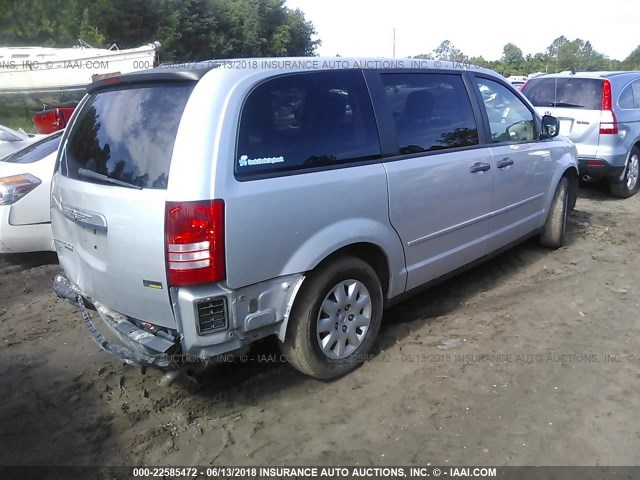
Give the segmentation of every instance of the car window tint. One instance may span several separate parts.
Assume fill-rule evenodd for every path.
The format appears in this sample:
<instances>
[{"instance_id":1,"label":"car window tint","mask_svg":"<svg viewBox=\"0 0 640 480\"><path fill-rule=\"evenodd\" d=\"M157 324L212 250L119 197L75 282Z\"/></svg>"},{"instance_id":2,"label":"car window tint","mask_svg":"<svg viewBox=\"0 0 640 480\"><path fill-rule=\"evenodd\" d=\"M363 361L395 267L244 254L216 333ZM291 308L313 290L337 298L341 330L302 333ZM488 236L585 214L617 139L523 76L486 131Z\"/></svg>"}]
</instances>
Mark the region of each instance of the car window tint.
<instances>
[{"instance_id":1,"label":"car window tint","mask_svg":"<svg viewBox=\"0 0 640 480\"><path fill-rule=\"evenodd\" d=\"M476 78L476 82L488 115L492 140L493 143L511 143L527 141L532 141L536 138L534 118L533 114L519 98L511 90L499 83L488 79Z\"/></svg>"},{"instance_id":2,"label":"car window tint","mask_svg":"<svg viewBox=\"0 0 640 480\"><path fill-rule=\"evenodd\" d=\"M26 164L35 162L41 160L52 153L56 152L61 139L62 131L61 132L55 133L39 141L29 145L20 150L17 151L2 159L4 162Z\"/></svg>"},{"instance_id":3,"label":"car window tint","mask_svg":"<svg viewBox=\"0 0 640 480\"><path fill-rule=\"evenodd\" d=\"M286 75L269 80L255 88L248 97L242 109L235 166L236 175L241 178L258 175L336 165L380 158L381 152L373 110L362 72L353 70L304 73Z\"/></svg>"},{"instance_id":4,"label":"car window tint","mask_svg":"<svg viewBox=\"0 0 640 480\"><path fill-rule=\"evenodd\" d=\"M469 146L478 144L478 132L470 100L460 75L450 74L392 73L382 75L387 103L392 112L395 124L400 153L405 154Z\"/></svg>"},{"instance_id":5,"label":"car window tint","mask_svg":"<svg viewBox=\"0 0 640 480\"><path fill-rule=\"evenodd\" d=\"M633 93L634 101L634 108L638 109L639 107L640 109L640 80L636 80L631 84Z\"/></svg>"},{"instance_id":6,"label":"car window tint","mask_svg":"<svg viewBox=\"0 0 640 480\"><path fill-rule=\"evenodd\" d=\"M535 78L531 80L523 87L522 92L531 102L534 106L541 107L550 107L579 108L598 110L601 108L602 91L602 80L596 79L566 77L568 78Z\"/></svg>"},{"instance_id":7,"label":"car window tint","mask_svg":"<svg viewBox=\"0 0 640 480\"><path fill-rule=\"evenodd\" d=\"M173 148L182 113L193 87L193 83L161 83L151 85L103 91L91 95L83 106L71 132L65 150L61 156L60 171L64 176L89 182L101 182L78 174L81 168L144 188L157 189L166 189Z\"/></svg>"},{"instance_id":8,"label":"car window tint","mask_svg":"<svg viewBox=\"0 0 640 480\"><path fill-rule=\"evenodd\" d=\"M619 97L618 102L618 106L623 109L632 109L636 108L635 106L634 99L633 84L629 84L624 88Z\"/></svg>"}]
</instances>

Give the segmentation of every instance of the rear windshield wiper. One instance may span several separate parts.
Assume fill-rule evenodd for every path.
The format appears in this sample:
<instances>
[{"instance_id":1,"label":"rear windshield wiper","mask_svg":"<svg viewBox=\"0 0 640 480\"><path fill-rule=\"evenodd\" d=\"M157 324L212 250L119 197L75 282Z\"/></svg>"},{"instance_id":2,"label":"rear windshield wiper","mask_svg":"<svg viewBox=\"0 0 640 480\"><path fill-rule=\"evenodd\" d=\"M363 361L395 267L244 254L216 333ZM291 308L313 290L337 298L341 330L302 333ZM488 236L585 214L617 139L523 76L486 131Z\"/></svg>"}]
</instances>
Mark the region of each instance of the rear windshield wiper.
<instances>
[{"instance_id":1,"label":"rear windshield wiper","mask_svg":"<svg viewBox=\"0 0 640 480\"><path fill-rule=\"evenodd\" d=\"M124 187L137 189L141 190L142 187L131 183L116 179L110 176L105 174L101 174L91 170L80 168L77 173L80 176L97 180L118 185Z\"/></svg>"},{"instance_id":2,"label":"rear windshield wiper","mask_svg":"<svg viewBox=\"0 0 640 480\"><path fill-rule=\"evenodd\" d=\"M549 106L554 107L576 108L585 108L584 105L575 104L571 103L563 102L550 102Z\"/></svg>"}]
</instances>

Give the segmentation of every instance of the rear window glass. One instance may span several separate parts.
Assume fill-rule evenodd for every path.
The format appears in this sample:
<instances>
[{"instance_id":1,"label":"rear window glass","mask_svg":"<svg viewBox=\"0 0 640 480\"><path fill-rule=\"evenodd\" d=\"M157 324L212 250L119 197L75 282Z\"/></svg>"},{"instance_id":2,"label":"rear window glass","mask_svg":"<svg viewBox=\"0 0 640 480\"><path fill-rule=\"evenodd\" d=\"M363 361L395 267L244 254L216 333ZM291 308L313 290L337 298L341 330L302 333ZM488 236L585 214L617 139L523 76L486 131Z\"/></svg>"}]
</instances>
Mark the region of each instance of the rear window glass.
<instances>
[{"instance_id":1,"label":"rear window glass","mask_svg":"<svg viewBox=\"0 0 640 480\"><path fill-rule=\"evenodd\" d=\"M522 92L531 102L534 106L541 107L549 107L582 108L592 110L598 110L601 108L602 88L602 80L598 79L589 79L569 77L567 78L543 78L533 79L528 82L522 90Z\"/></svg>"},{"instance_id":2,"label":"rear window glass","mask_svg":"<svg viewBox=\"0 0 640 480\"><path fill-rule=\"evenodd\" d=\"M96 178L90 178L78 170L83 169L143 188L166 189L174 143L181 116L194 84L190 83L177 83L145 86L100 92L91 96L84 105L70 133L65 152L61 157L60 170L63 175L80 180L101 183Z\"/></svg>"},{"instance_id":3,"label":"rear window glass","mask_svg":"<svg viewBox=\"0 0 640 480\"><path fill-rule=\"evenodd\" d=\"M247 178L252 176L331 166L380 158L381 152L373 110L361 71L333 71L293 74L275 78L260 85L248 96L241 115L235 171L237 178Z\"/></svg>"},{"instance_id":4,"label":"rear window glass","mask_svg":"<svg viewBox=\"0 0 640 480\"><path fill-rule=\"evenodd\" d=\"M58 146L61 138L62 132L58 132L51 135L44 139L29 145L22 149L6 157L2 161L13 163L27 164L36 162L57 151Z\"/></svg>"}]
</instances>

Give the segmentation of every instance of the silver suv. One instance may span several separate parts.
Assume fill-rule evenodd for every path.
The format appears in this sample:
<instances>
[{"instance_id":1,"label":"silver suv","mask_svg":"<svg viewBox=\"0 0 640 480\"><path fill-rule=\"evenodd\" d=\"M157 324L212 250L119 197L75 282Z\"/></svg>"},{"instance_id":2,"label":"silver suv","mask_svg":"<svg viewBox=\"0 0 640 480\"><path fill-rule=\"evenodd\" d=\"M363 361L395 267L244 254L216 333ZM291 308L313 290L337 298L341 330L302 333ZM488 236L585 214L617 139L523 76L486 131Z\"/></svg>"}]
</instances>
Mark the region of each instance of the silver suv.
<instances>
[{"instance_id":1,"label":"silver suv","mask_svg":"<svg viewBox=\"0 0 640 480\"><path fill-rule=\"evenodd\" d=\"M54 291L79 307L96 343L130 363L168 369L246 348L252 341L271 335L278 336L284 353L298 370L324 380L347 373L368 357L380 327L384 308L413 292L525 238L539 234L543 244L555 248L563 244L567 214L574 204L578 179L575 146L557 134L557 121L552 117L539 118L528 101L496 73L431 62L432 68L412 69L398 61L366 61L334 59L308 58L207 62L189 70L157 69L92 83L62 141L52 185L51 212L54 239L63 272L54 278ZM98 330L91 310L96 311L108 329Z\"/></svg>"},{"instance_id":2,"label":"silver suv","mask_svg":"<svg viewBox=\"0 0 640 480\"><path fill-rule=\"evenodd\" d=\"M560 134L569 137L577 145L580 174L583 180L588 181L605 179L609 183L611 195L627 199L639 191L640 185L638 181L640 148L640 71L627 72L595 72L546 75L529 80L522 90L541 115L547 114L556 116L560 123Z\"/></svg>"}]
</instances>

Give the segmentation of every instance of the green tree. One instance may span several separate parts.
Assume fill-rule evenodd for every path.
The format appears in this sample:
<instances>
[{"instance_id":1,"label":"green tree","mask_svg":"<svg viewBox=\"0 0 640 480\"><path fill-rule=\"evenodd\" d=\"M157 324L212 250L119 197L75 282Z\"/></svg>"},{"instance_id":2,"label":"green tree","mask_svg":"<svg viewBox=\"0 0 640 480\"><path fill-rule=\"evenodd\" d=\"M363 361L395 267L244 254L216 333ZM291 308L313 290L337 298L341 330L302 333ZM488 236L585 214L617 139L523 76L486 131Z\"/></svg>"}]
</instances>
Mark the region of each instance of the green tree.
<instances>
[{"instance_id":1,"label":"green tree","mask_svg":"<svg viewBox=\"0 0 640 480\"><path fill-rule=\"evenodd\" d=\"M470 63L479 67L487 68L491 68L491 62L485 60L483 56L478 56L480 57L473 57L469 59Z\"/></svg>"},{"instance_id":2,"label":"green tree","mask_svg":"<svg viewBox=\"0 0 640 480\"><path fill-rule=\"evenodd\" d=\"M448 40L444 40L437 48L433 50L433 57L438 60L452 61L465 62L468 60L467 57Z\"/></svg>"},{"instance_id":3,"label":"green tree","mask_svg":"<svg viewBox=\"0 0 640 480\"><path fill-rule=\"evenodd\" d=\"M85 7L79 27L78 37L89 44L95 47L105 46L106 38L96 26L92 25L89 14L89 9Z\"/></svg>"},{"instance_id":4,"label":"green tree","mask_svg":"<svg viewBox=\"0 0 640 480\"><path fill-rule=\"evenodd\" d=\"M513 70L513 74L520 74L524 61L522 50L513 43L507 43L503 48L503 54L501 60L505 65L505 67Z\"/></svg>"},{"instance_id":5,"label":"green tree","mask_svg":"<svg viewBox=\"0 0 640 480\"><path fill-rule=\"evenodd\" d=\"M546 52L548 59L548 63L547 67L549 72L574 70L572 71L593 71L607 68L610 62L606 56L594 50L590 42L578 38L570 42L566 37L562 36L554 40L551 45L547 48Z\"/></svg>"},{"instance_id":6,"label":"green tree","mask_svg":"<svg viewBox=\"0 0 640 480\"><path fill-rule=\"evenodd\" d=\"M305 19L301 11L287 8L284 0L32 0L27 2L19 0L0 0L0 44L10 46L39 45L61 47L76 45L78 37L96 47L105 47L115 42L119 48L135 47L157 40L164 46L160 57L164 61L190 61L217 58L298 55L313 55L320 42L313 38L316 34L313 24Z\"/></svg>"},{"instance_id":7,"label":"green tree","mask_svg":"<svg viewBox=\"0 0 640 480\"><path fill-rule=\"evenodd\" d=\"M640 70L640 45L638 45L625 59L622 63L624 69L635 70Z\"/></svg>"}]
</instances>

